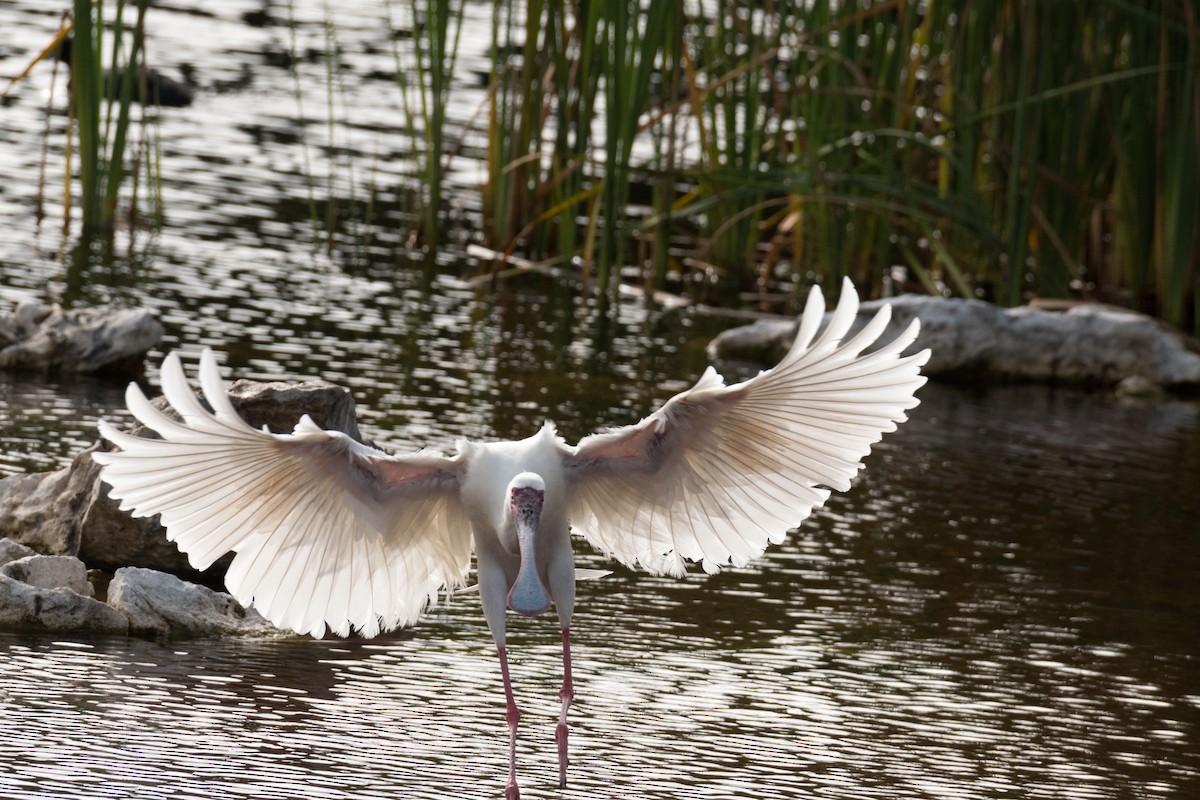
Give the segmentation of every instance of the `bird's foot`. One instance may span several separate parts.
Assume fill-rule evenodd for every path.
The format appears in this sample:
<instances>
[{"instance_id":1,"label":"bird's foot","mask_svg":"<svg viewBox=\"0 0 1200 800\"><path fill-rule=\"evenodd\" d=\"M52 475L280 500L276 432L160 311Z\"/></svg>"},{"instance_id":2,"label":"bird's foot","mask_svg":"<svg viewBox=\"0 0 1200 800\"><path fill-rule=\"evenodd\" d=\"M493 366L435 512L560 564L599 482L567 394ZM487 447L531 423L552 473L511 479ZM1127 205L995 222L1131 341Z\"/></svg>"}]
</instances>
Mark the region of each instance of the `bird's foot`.
<instances>
[{"instance_id":1,"label":"bird's foot","mask_svg":"<svg viewBox=\"0 0 1200 800\"><path fill-rule=\"evenodd\" d=\"M556 728L556 740L558 748L559 774L559 788L566 788L566 775L568 763L568 727L565 722L560 722Z\"/></svg>"}]
</instances>

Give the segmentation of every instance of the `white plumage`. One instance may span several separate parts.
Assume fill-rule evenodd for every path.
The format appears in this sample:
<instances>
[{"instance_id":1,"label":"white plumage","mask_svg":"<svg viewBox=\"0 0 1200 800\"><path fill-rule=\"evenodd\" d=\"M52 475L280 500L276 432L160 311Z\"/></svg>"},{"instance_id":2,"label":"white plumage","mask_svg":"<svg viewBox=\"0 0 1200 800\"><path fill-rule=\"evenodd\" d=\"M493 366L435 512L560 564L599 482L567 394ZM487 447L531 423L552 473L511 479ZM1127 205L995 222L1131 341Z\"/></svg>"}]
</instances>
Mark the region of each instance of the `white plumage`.
<instances>
[{"instance_id":1,"label":"white plumage","mask_svg":"<svg viewBox=\"0 0 1200 800\"><path fill-rule=\"evenodd\" d=\"M508 679L504 626L506 607L526 613L546 594L556 607L563 633L565 672L559 730L560 779L566 781L566 709L572 697L568 638L575 580L569 530L582 534L592 545L626 566L679 575L690 560L710 572L728 564L743 565L780 540L835 490L845 491L872 445L904 419L925 379L918 372L930 353L900 356L917 335L917 321L895 340L865 355L887 326L891 310L886 305L856 337L843 341L857 314L858 298L848 280L828 328L817 338L825 307L819 289L811 291L795 342L779 366L729 387L710 366L693 388L677 395L640 423L591 435L570 447L549 424L522 442L459 442L454 456L427 451L395 456L355 442L342 433L321 430L305 416L290 435L254 430L239 418L227 398L211 350L201 355L200 382L212 413L197 400L174 352L163 361L161 388L183 420L177 423L154 408L135 384L126 393L131 413L163 438L133 437L101 421L100 433L121 450L94 454L113 496L137 516L160 514L169 536L201 570L229 551L237 552L225 580L232 594L281 627L320 636L327 628L342 636L356 628L364 637L414 621L439 591L463 587L474 549L484 612L499 651L509 705L510 751L515 747L516 709ZM516 797L515 765L510 761L509 797ZM519 602L510 595L520 573Z\"/></svg>"}]
</instances>

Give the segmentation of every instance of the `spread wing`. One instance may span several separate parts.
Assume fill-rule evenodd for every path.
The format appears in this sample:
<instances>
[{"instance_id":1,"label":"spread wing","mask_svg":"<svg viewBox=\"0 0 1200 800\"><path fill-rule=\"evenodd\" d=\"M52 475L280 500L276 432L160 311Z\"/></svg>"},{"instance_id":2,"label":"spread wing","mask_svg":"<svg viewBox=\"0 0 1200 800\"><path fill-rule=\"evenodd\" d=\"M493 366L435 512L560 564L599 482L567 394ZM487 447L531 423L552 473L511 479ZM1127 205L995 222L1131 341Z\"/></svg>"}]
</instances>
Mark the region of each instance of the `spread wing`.
<instances>
[{"instance_id":1,"label":"spread wing","mask_svg":"<svg viewBox=\"0 0 1200 800\"><path fill-rule=\"evenodd\" d=\"M121 451L93 453L112 495L136 516L160 515L168 535L200 570L231 550L236 552L225 583L240 603L252 604L275 625L320 637L327 628L346 636L352 626L365 636L413 622L441 588L462 585L470 562L470 532L458 494L459 458L424 452L395 457L355 442L343 433L321 430L305 415L292 434L277 435L253 429L239 417L226 396L213 354L207 349L201 356L200 381L212 413L197 400L174 352L165 358L161 372L164 394L183 419L177 423L156 409L133 383L125 395L132 414L163 438L132 437L101 421L100 433Z\"/></svg>"},{"instance_id":2,"label":"spread wing","mask_svg":"<svg viewBox=\"0 0 1200 800\"><path fill-rule=\"evenodd\" d=\"M794 344L780 364L744 382L727 386L711 366L692 389L678 394L640 423L588 436L563 456L572 489L570 521L594 546L627 565L659 573L681 574L686 560L699 561L710 573L729 563L739 566L760 555L769 543L776 543L828 498L831 489L846 491L872 445L906 418L904 411L918 405L914 393L925 381L918 371L929 357L928 349L903 358L900 353L917 338L918 321L893 341L864 355L888 325L891 307L885 306L853 339L842 341L857 315L858 299L848 279L827 330L813 342L824 315L824 301L816 287L810 294Z\"/></svg>"}]
</instances>

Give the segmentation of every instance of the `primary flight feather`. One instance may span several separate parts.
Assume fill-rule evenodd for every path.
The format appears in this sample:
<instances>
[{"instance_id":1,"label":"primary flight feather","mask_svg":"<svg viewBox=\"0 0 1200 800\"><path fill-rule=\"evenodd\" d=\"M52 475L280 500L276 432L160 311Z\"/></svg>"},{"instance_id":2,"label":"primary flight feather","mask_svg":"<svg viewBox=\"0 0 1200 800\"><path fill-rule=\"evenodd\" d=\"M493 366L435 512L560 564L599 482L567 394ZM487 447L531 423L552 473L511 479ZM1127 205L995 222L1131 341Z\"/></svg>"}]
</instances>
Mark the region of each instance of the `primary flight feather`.
<instances>
[{"instance_id":1,"label":"primary flight feather","mask_svg":"<svg viewBox=\"0 0 1200 800\"><path fill-rule=\"evenodd\" d=\"M573 696L568 642L576 579L569 532L581 533L595 548L629 567L678 575L692 561L710 572L747 563L786 535L836 490L845 491L872 446L914 407L928 351L902 356L918 333L917 321L884 346L868 352L889 323L890 307L884 306L857 336L846 338L858 312L858 298L847 280L836 310L818 337L825 304L818 288L811 291L795 342L778 366L730 386L710 367L695 385L637 424L599 432L571 447L548 424L526 440L507 442L459 442L453 456L430 451L393 456L302 419L291 434L274 434L248 426L227 399L212 351L201 354L199 379L211 412L197 399L174 352L161 365L162 392L182 418L177 422L156 409L134 383L126 391L129 410L161 439L131 436L102 421L99 432L120 450L94 453L112 496L136 516L160 515L168 535L200 570L232 550L236 555L225 577L229 592L276 624L302 633L370 636L414 621L439 592L464 587L473 550L484 614L497 645L506 694L510 735L508 797L516 798L515 741L518 712L507 673L505 611L534 615L554 606L563 632L564 678L558 736L560 783L566 783L567 711Z\"/></svg>"}]
</instances>

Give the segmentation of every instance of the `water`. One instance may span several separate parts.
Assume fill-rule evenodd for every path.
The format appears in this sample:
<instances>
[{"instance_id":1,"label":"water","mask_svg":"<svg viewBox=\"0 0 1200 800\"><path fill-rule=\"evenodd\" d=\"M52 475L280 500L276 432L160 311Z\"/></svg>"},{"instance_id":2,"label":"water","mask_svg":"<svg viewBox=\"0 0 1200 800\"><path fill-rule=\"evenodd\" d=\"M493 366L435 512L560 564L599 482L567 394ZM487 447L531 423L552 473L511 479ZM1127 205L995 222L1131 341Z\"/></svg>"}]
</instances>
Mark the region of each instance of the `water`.
<instances>
[{"instance_id":1,"label":"water","mask_svg":"<svg viewBox=\"0 0 1200 800\"><path fill-rule=\"evenodd\" d=\"M519 775L525 797L750 798L1185 798L1200 795L1200 538L1200 405L1186 400L1130 404L1107 394L1029 386L982 388L928 385L911 420L876 449L856 484L747 569L675 580L626 573L582 585L574 627L576 689L569 789L557 790L553 738L560 670L557 631L548 619L513 619L509 650L524 716L519 744ZM244 19L264 3L224 1L153 8L151 54L168 71L184 62L196 65L201 91L196 105L161 117L167 226L153 239L118 234L114 266L63 250L53 213L38 232L31 217L48 75L39 72L0 113L0 298L81 301L124 299L154 307L168 329L163 349L216 347L231 377L330 378L355 390L365 433L387 448L448 447L458 435L506 438L528 434L549 417L573 440L601 425L631 423L696 378L705 365L703 346L727 321L629 304L608 315L575 286L532 274L504 281L495 290L469 282L476 266L452 248L434 271L400 266L386 225L328 251L312 250L300 132L305 132L320 194L377 169L379 184L401 184L411 168L387 132L397 121L389 82L369 75L391 67L390 40L369 0L338 2L338 35L347 67L344 98L359 122L340 128L337 171L322 161L324 69L319 56L300 65L315 89L299 122L291 76L270 59L290 45L287 25L252 27ZM430 614L417 628L366 642L295 639L158 643L112 638L0 635L0 796L8 798L361 798L498 796L504 780L507 736L499 674L477 599L466 595ZM0 375L0 473L58 468L94 438L94 420L124 415L119 385ZM0 4L0 81L18 71L56 27L54 9L33 0ZM324 48L324 5L297 2L299 48ZM464 129L482 94L466 71L453 110ZM454 163L463 183L480 169L467 155ZM607 566L581 544L581 567ZM286 5L265 8L286 20Z\"/></svg>"},{"instance_id":2,"label":"water","mask_svg":"<svg viewBox=\"0 0 1200 800\"><path fill-rule=\"evenodd\" d=\"M932 384L910 422L878 448L857 484L750 568L678 581L626 573L584 584L574 625L576 689L570 788L556 789L553 734L560 669L557 636L550 620L514 620L510 650L524 716L519 752L522 786L529 797L1137 798L1188 797L1200 786L1200 693L1197 519L1200 442L1195 404L1125 405L1109 397L1033 386L982 391ZM6 797L296 797L495 796L504 782L506 733L498 671L477 598L459 597L413 630L374 641L195 641L167 644L122 640L3 636L0 663L0 794ZM583 566L604 565L585 552Z\"/></svg>"}]
</instances>

